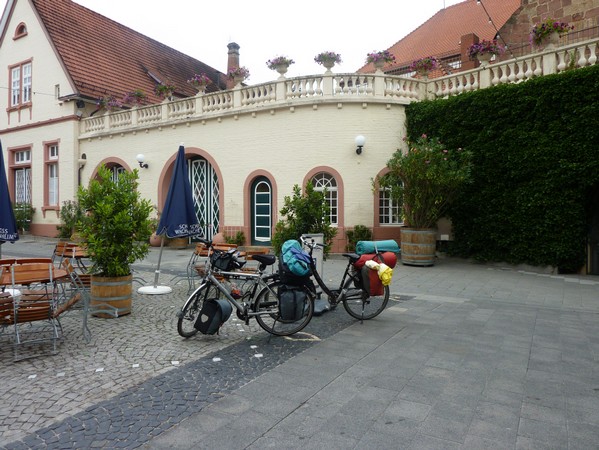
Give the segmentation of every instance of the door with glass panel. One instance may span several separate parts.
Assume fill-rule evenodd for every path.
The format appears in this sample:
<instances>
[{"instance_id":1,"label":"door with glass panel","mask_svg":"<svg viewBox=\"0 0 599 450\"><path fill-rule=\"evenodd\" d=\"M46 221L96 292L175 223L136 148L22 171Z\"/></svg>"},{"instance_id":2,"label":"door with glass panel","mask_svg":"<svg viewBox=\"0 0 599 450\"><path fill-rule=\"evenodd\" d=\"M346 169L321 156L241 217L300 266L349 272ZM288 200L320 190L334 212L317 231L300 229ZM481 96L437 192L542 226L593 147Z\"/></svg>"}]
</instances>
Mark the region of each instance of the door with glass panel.
<instances>
[{"instance_id":1,"label":"door with glass panel","mask_svg":"<svg viewBox=\"0 0 599 450\"><path fill-rule=\"evenodd\" d=\"M219 229L219 217L220 213L219 200L219 188L218 177L215 171L206 159L202 158L197 158L188 161L188 173L190 181L195 211L203 233L202 237L206 239L212 239Z\"/></svg>"},{"instance_id":2,"label":"door with glass panel","mask_svg":"<svg viewBox=\"0 0 599 450\"><path fill-rule=\"evenodd\" d=\"M272 221L272 187L269 181L266 177L258 177L253 182L251 188L251 241L252 245L271 245Z\"/></svg>"}]
</instances>

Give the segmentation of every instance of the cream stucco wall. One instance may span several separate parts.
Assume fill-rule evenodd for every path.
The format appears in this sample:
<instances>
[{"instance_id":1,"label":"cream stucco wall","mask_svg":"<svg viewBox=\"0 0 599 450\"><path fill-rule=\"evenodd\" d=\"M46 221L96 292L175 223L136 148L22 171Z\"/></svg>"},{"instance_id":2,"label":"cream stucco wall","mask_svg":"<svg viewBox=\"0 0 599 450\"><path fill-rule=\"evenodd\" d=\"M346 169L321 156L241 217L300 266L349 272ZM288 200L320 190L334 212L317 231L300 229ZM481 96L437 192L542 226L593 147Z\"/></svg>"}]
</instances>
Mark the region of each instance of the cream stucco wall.
<instances>
[{"instance_id":1,"label":"cream stucco wall","mask_svg":"<svg viewBox=\"0 0 599 450\"><path fill-rule=\"evenodd\" d=\"M329 168L341 178L337 181L343 185L342 214L345 227L360 224L373 226L373 195L370 181L385 165L394 150L401 146L404 133L405 106L373 102L337 103L314 102L292 107L287 106L220 117L206 120L184 121L175 125L82 138L79 150L87 155L87 163L82 173L83 179L88 179L106 158L119 158L125 167L138 168L135 156L143 152L149 165L149 169L140 169L140 186L142 193L161 209L164 199L161 194L169 183L164 174L172 163L180 143L184 143L187 153L208 157L222 178L223 222L225 226L246 226L244 213L249 197L244 188L256 170L269 174L276 185L276 212L283 204L284 196L291 195L293 184L303 185L306 175L320 167ZM354 139L358 134L365 135L366 143L361 155L356 155Z\"/></svg>"}]
</instances>

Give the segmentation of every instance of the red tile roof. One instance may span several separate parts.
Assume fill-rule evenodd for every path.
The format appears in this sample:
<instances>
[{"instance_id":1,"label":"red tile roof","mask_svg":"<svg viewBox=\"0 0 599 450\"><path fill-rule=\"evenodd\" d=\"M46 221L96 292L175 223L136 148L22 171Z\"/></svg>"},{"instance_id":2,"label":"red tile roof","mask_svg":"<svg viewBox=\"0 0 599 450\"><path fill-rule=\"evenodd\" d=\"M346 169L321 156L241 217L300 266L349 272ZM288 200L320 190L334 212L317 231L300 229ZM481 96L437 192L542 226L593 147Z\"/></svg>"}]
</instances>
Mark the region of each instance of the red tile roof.
<instances>
[{"instance_id":1,"label":"red tile roof","mask_svg":"<svg viewBox=\"0 0 599 450\"><path fill-rule=\"evenodd\" d=\"M494 38L497 31L489 20L489 16L498 30L517 12L521 5L521 0L483 0L484 6L477 4L477 0L468 0L448 7L439 11L416 29L388 49L396 58L396 62L393 67L401 67L408 65L413 61L422 57L452 54L460 54L460 39L463 35L474 33L481 39L490 40ZM374 66L370 64L363 67L359 72L374 72ZM393 69L390 67L385 67L385 72Z\"/></svg>"},{"instance_id":2,"label":"red tile roof","mask_svg":"<svg viewBox=\"0 0 599 450\"><path fill-rule=\"evenodd\" d=\"M51 43L55 48L73 82L78 95L83 98L94 99L110 95L120 99L128 92L139 89L148 95L149 101L158 103L161 99L153 92L157 81L176 86L175 95L188 96L194 95L197 91L185 81L196 73L205 72L214 82L208 86L208 92L225 88L226 78L224 74L201 62L148 37L69 0L31 0L47 30Z\"/></svg>"}]
</instances>

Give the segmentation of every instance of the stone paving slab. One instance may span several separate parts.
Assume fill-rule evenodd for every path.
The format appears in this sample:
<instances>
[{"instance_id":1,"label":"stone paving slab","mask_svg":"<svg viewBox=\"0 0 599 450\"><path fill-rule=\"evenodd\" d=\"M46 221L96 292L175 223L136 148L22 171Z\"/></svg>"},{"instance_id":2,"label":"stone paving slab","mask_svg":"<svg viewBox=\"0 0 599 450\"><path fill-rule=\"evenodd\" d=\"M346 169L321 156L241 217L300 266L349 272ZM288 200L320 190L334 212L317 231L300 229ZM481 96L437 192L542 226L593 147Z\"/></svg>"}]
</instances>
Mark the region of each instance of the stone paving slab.
<instances>
[{"instance_id":1,"label":"stone paving slab","mask_svg":"<svg viewBox=\"0 0 599 450\"><path fill-rule=\"evenodd\" d=\"M68 315L62 320L65 336L56 356L43 356L14 364L4 336L0 336L0 375L5 382L3 400L0 404L0 448L7 448L237 448L515 448L595 448L599 436L599 277L568 276L502 265L483 265L447 258L428 268L397 266L393 279L391 308L375 320L359 325L341 308L314 319L302 335L291 339L273 338L254 324L249 327L231 319L220 336L199 336L186 341L177 335L174 314L187 297L187 285L180 282L169 296L136 296L131 316L114 319L90 319L93 341L86 345L81 336L80 316ZM166 283L186 265L190 251L164 250L161 283ZM158 253L154 251L134 269L147 280L152 280ZM325 279L334 280L345 264L338 256L325 261ZM50 242L15 247L21 255L38 256L54 245ZM218 438L226 426L226 442ZM3 255L8 255L9 244L4 244Z\"/></svg>"}]
</instances>

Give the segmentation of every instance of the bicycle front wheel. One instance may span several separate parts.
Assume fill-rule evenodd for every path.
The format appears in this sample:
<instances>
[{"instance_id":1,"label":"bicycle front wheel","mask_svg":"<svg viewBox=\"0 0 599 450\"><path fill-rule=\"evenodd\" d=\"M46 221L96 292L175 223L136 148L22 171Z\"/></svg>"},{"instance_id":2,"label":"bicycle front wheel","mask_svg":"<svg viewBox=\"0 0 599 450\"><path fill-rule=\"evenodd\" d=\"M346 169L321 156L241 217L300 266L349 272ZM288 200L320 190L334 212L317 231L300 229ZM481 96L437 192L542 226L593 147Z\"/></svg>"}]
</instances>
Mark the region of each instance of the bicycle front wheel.
<instances>
[{"instance_id":1,"label":"bicycle front wheel","mask_svg":"<svg viewBox=\"0 0 599 450\"><path fill-rule=\"evenodd\" d=\"M197 318L201 310L205 300L209 298L217 298L219 293L218 289L211 283L207 282L195 290L190 296L182 308L177 314L178 318L177 325L177 330L180 335L185 338L189 338L197 334L198 330L194 326Z\"/></svg>"},{"instance_id":2,"label":"bicycle front wheel","mask_svg":"<svg viewBox=\"0 0 599 450\"><path fill-rule=\"evenodd\" d=\"M314 313L314 302L309 290L305 287L300 287L301 291L305 293L305 300L300 310L299 319L295 320L291 320L282 318L279 303L279 292L283 289L284 283L276 281L263 288L256 300L253 307L258 324L266 331L274 335L283 336L288 336L297 333L308 325Z\"/></svg>"},{"instance_id":3,"label":"bicycle front wheel","mask_svg":"<svg viewBox=\"0 0 599 450\"><path fill-rule=\"evenodd\" d=\"M343 305L346 311L353 317L360 320L366 320L374 318L384 310L389 300L389 286L383 286L383 295L368 296L362 289L355 289L353 286L353 281L350 277L347 281L344 287L347 293L343 299Z\"/></svg>"}]
</instances>

